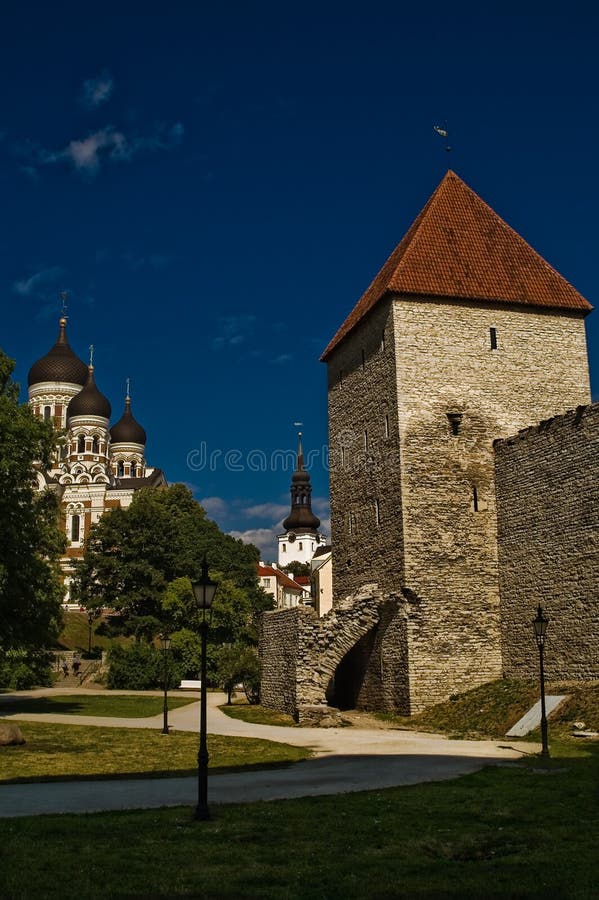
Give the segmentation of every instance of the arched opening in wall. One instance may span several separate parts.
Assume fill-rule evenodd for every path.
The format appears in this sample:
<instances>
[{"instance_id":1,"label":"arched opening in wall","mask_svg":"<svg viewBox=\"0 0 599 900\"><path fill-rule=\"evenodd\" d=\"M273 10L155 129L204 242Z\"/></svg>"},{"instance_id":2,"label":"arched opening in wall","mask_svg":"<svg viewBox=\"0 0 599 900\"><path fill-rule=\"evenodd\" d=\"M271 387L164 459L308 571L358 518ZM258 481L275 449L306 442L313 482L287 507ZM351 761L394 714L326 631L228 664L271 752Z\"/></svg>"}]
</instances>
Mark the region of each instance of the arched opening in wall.
<instances>
[{"instance_id":1,"label":"arched opening in wall","mask_svg":"<svg viewBox=\"0 0 599 900\"><path fill-rule=\"evenodd\" d=\"M80 453L85 453L85 438L82 434L78 437L77 446L77 452Z\"/></svg>"},{"instance_id":2,"label":"arched opening in wall","mask_svg":"<svg viewBox=\"0 0 599 900\"><path fill-rule=\"evenodd\" d=\"M124 477L124 463L123 461L119 461L117 465L117 477L121 477L120 478Z\"/></svg>"},{"instance_id":3,"label":"arched opening in wall","mask_svg":"<svg viewBox=\"0 0 599 900\"><path fill-rule=\"evenodd\" d=\"M369 668L375 641L376 628L374 628L356 642L353 648L340 660L326 693L326 698L329 705L342 710L363 708L369 704L364 690L366 675Z\"/></svg>"},{"instance_id":4,"label":"arched opening in wall","mask_svg":"<svg viewBox=\"0 0 599 900\"><path fill-rule=\"evenodd\" d=\"M98 454L99 452L99 437L96 435L94 435L92 441L92 453L94 454Z\"/></svg>"}]
</instances>

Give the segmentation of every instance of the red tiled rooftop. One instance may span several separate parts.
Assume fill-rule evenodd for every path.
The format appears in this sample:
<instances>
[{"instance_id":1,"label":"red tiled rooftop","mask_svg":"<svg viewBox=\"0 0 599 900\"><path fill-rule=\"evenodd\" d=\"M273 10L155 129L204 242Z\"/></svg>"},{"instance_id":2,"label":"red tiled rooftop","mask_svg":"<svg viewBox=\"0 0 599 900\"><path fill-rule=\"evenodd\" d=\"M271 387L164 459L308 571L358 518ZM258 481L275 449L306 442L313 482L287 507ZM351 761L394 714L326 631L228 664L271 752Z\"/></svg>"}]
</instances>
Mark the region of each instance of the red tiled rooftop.
<instances>
[{"instance_id":1,"label":"red tiled rooftop","mask_svg":"<svg viewBox=\"0 0 599 900\"><path fill-rule=\"evenodd\" d=\"M528 306L564 309L586 313L593 309L589 302L454 173L450 169L404 237L326 348L321 358L325 360L333 350L386 294L399 294L408 297L436 297L502 303L514 303Z\"/></svg>"}]
</instances>

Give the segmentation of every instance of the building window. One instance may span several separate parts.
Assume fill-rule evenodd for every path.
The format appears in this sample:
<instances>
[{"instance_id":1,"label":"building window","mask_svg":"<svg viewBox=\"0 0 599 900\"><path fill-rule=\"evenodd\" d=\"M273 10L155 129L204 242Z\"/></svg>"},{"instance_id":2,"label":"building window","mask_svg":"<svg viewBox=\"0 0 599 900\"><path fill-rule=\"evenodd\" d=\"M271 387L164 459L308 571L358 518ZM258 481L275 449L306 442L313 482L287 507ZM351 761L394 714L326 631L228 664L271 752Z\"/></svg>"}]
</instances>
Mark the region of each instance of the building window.
<instances>
[{"instance_id":1,"label":"building window","mask_svg":"<svg viewBox=\"0 0 599 900\"><path fill-rule=\"evenodd\" d=\"M80 453L85 453L85 438L82 434L78 437L77 446L77 452Z\"/></svg>"},{"instance_id":2,"label":"building window","mask_svg":"<svg viewBox=\"0 0 599 900\"><path fill-rule=\"evenodd\" d=\"M286 545L284 542L282 545L282 552L285 553L286 551Z\"/></svg>"},{"instance_id":3,"label":"building window","mask_svg":"<svg viewBox=\"0 0 599 900\"><path fill-rule=\"evenodd\" d=\"M49 420L51 419L51 407L49 406L45 406L44 409L44 420L48 421Z\"/></svg>"},{"instance_id":4,"label":"building window","mask_svg":"<svg viewBox=\"0 0 599 900\"><path fill-rule=\"evenodd\" d=\"M303 544L300 540L298 547L298 548L300 551L303 550Z\"/></svg>"},{"instance_id":5,"label":"building window","mask_svg":"<svg viewBox=\"0 0 599 900\"><path fill-rule=\"evenodd\" d=\"M119 461L117 467L117 477L124 477L124 465L123 461Z\"/></svg>"},{"instance_id":6,"label":"building window","mask_svg":"<svg viewBox=\"0 0 599 900\"><path fill-rule=\"evenodd\" d=\"M345 466L346 458L346 451L344 446L342 446L341 449L341 464L343 468Z\"/></svg>"},{"instance_id":7,"label":"building window","mask_svg":"<svg viewBox=\"0 0 599 900\"><path fill-rule=\"evenodd\" d=\"M494 327L490 327L490 345L492 350L496 350L498 345L497 342L497 329Z\"/></svg>"},{"instance_id":8,"label":"building window","mask_svg":"<svg viewBox=\"0 0 599 900\"><path fill-rule=\"evenodd\" d=\"M389 438L390 433L389 424L389 415L385 413L385 417L384 430L385 438Z\"/></svg>"},{"instance_id":9,"label":"building window","mask_svg":"<svg viewBox=\"0 0 599 900\"><path fill-rule=\"evenodd\" d=\"M368 433L367 429L365 429L363 434L364 442L364 450L367 451L368 449Z\"/></svg>"},{"instance_id":10,"label":"building window","mask_svg":"<svg viewBox=\"0 0 599 900\"><path fill-rule=\"evenodd\" d=\"M71 519L71 542L79 542L80 538L80 515L73 515Z\"/></svg>"},{"instance_id":11,"label":"building window","mask_svg":"<svg viewBox=\"0 0 599 900\"><path fill-rule=\"evenodd\" d=\"M380 350L384 352L386 348L386 344L385 331L383 330L381 334L381 341Z\"/></svg>"},{"instance_id":12,"label":"building window","mask_svg":"<svg viewBox=\"0 0 599 900\"><path fill-rule=\"evenodd\" d=\"M349 515L349 533L353 535L355 528L355 518L354 516L351 512Z\"/></svg>"},{"instance_id":13,"label":"building window","mask_svg":"<svg viewBox=\"0 0 599 900\"><path fill-rule=\"evenodd\" d=\"M361 351L361 360L362 368L364 371L365 367L365 352L363 348Z\"/></svg>"},{"instance_id":14,"label":"building window","mask_svg":"<svg viewBox=\"0 0 599 900\"><path fill-rule=\"evenodd\" d=\"M263 578L263 581L264 587L269 588L271 587L271 579L269 578Z\"/></svg>"},{"instance_id":15,"label":"building window","mask_svg":"<svg viewBox=\"0 0 599 900\"><path fill-rule=\"evenodd\" d=\"M380 502L377 498L375 501L375 522L377 526L380 525Z\"/></svg>"},{"instance_id":16,"label":"building window","mask_svg":"<svg viewBox=\"0 0 599 900\"><path fill-rule=\"evenodd\" d=\"M479 501L477 487L473 485L472 494L472 499L474 513L479 511Z\"/></svg>"},{"instance_id":17,"label":"building window","mask_svg":"<svg viewBox=\"0 0 599 900\"><path fill-rule=\"evenodd\" d=\"M94 435L92 441L92 453L95 454L99 454L99 437L96 435Z\"/></svg>"},{"instance_id":18,"label":"building window","mask_svg":"<svg viewBox=\"0 0 599 900\"><path fill-rule=\"evenodd\" d=\"M342 384L343 384L343 369L340 369L339 372L339 383Z\"/></svg>"}]
</instances>

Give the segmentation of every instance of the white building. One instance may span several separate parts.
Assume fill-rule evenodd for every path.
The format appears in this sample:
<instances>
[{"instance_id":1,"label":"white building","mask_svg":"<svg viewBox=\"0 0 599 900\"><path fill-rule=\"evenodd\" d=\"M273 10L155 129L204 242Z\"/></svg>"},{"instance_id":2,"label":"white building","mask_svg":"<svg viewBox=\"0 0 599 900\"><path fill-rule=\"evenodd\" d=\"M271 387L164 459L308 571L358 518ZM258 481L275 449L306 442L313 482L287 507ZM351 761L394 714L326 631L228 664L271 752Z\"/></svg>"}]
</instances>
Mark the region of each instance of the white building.
<instances>
[{"instance_id":1,"label":"white building","mask_svg":"<svg viewBox=\"0 0 599 900\"><path fill-rule=\"evenodd\" d=\"M312 490L309 473L304 469L304 459L300 432L296 468L292 476L291 489L291 512L283 522L284 533L278 535L278 566L285 566L294 561L309 564L314 554L319 547L326 544L326 537L318 531L320 520L311 511L311 494Z\"/></svg>"}]
</instances>

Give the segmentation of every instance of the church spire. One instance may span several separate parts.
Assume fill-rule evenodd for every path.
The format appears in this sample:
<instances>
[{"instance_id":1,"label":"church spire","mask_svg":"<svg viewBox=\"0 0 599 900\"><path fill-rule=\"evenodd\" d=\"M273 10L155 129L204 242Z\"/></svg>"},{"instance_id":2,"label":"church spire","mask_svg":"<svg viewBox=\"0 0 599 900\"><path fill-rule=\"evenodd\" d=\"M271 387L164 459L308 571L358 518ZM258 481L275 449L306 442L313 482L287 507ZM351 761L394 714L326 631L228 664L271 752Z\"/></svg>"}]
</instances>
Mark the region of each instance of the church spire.
<instances>
[{"instance_id":1,"label":"church spire","mask_svg":"<svg viewBox=\"0 0 599 900\"><path fill-rule=\"evenodd\" d=\"M291 487L291 512L283 522L283 526L286 531L312 532L316 533L321 521L311 512L311 495L312 489L308 472L304 469L304 458L302 444L302 436L301 431L298 436L298 447L296 468L292 476Z\"/></svg>"}]
</instances>

